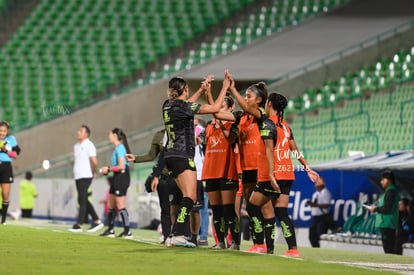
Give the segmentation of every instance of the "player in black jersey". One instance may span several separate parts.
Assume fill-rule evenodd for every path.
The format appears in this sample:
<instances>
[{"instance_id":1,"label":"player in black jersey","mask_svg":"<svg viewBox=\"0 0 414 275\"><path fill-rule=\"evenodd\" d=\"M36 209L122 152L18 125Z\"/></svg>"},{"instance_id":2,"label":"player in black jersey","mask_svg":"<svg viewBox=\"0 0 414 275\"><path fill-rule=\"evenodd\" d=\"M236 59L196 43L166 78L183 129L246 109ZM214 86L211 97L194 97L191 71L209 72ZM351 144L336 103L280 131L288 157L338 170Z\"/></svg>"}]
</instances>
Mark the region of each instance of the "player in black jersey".
<instances>
[{"instance_id":1,"label":"player in black jersey","mask_svg":"<svg viewBox=\"0 0 414 275\"><path fill-rule=\"evenodd\" d=\"M169 99L165 101L162 108L164 123L168 138L164 153L165 163L175 179L178 186L183 194L183 198L179 207L173 231L173 237L166 242L167 246L174 246L195 247L195 245L187 240L184 236L184 225L189 218L189 214L197 197L196 190L197 192L196 170L194 160L195 147L194 118L195 114L211 114L219 112L224 100L226 92L230 85L230 80L226 73L223 82L223 87L215 103L211 105L205 104L202 105L194 102L188 101L189 95L189 90L186 81L180 77L174 77L169 82L169 88L167 92ZM205 91L212 79L209 77L203 83L199 91Z\"/></svg>"}]
</instances>

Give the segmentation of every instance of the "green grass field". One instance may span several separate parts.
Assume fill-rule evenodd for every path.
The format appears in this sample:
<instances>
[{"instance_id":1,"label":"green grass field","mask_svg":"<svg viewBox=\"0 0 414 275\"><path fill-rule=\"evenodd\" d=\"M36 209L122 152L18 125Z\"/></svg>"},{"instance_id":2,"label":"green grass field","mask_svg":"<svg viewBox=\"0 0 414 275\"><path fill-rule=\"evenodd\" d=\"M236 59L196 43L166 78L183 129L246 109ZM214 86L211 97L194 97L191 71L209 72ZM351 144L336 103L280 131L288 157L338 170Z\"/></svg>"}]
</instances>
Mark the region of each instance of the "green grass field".
<instances>
[{"instance_id":1,"label":"green grass field","mask_svg":"<svg viewBox=\"0 0 414 275\"><path fill-rule=\"evenodd\" d=\"M204 248L191 249L187 248L166 248L159 244L159 233L154 231L138 230L133 230L134 240L115 239L99 237L97 233L71 233L66 230L70 225L54 224L43 221L28 221L20 220L0 227L1 254L0 259L0 274L174 274L282 274L368 274L380 272L386 274L390 272L357 267L353 267L335 262L355 262L413 264L413 257L398 256L311 248L299 248L303 259L293 259L277 256L282 254L286 247L281 245L276 246L275 255L260 255L235 251L215 250ZM246 249L250 246L250 242L242 242L242 248Z\"/></svg>"}]
</instances>

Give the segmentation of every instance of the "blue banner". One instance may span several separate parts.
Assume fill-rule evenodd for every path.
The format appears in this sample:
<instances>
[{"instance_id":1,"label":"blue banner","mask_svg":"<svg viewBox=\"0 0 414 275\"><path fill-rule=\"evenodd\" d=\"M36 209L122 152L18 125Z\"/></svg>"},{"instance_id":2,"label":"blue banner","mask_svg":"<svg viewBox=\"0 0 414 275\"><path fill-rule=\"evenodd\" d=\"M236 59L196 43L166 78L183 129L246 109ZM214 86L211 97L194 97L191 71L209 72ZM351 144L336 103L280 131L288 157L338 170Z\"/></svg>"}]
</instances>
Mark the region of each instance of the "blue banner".
<instances>
[{"instance_id":1,"label":"blue banner","mask_svg":"<svg viewBox=\"0 0 414 275\"><path fill-rule=\"evenodd\" d=\"M325 179L327 189L332 193L332 200L330 212L337 225L342 226L347 219L352 215L356 213L358 203L360 196L367 196L368 203L376 201L381 191L378 186L369 179L367 174L355 172L333 170L319 171L319 175ZM305 171L295 171L296 179L291 189L288 210L289 214L293 221L295 227L309 227L312 218L311 213L311 207L305 204L307 201L312 199L312 194L316 191L313 183L309 179Z\"/></svg>"}]
</instances>

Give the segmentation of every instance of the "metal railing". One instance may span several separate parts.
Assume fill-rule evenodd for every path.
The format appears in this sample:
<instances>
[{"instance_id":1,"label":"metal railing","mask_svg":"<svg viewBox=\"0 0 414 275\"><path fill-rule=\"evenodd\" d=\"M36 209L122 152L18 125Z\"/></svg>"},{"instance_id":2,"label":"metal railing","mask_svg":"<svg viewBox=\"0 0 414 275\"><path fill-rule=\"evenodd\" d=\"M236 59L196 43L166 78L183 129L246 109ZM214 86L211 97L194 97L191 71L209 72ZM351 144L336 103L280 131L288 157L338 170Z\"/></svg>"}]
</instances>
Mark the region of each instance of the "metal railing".
<instances>
[{"instance_id":1,"label":"metal railing","mask_svg":"<svg viewBox=\"0 0 414 275\"><path fill-rule=\"evenodd\" d=\"M409 20L411 21L406 22L388 30L384 32L369 38L363 41L341 50L321 59L315 61L308 64L304 66L293 70L283 75L267 81L265 83L269 85L274 83L280 81L288 80L301 74L308 72L312 68L327 64L333 61L341 58L356 51L361 50L376 43L378 43L385 39L393 36L397 34L410 28L414 27L414 20Z\"/></svg>"},{"instance_id":2,"label":"metal railing","mask_svg":"<svg viewBox=\"0 0 414 275\"><path fill-rule=\"evenodd\" d=\"M55 174L59 173L63 173L66 175L68 175L72 168L73 162L73 153L69 153L50 160L51 167L58 167L63 166L63 168L49 171L44 171L41 164L35 165L15 172L15 176L19 176L23 174L27 171L32 171L36 173L38 177L48 177ZM134 141L138 140L144 136L147 136L163 128L163 123L158 123L127 134L128 139L131 144ZM111 144L107 141L96 144L97 152L101 154L105 152L109 151L113 149Z\"/></svg>"},{"instance_id":3,"label":"metal railing","mask_svg":"<svg viewBox=\"0 0 414 275\"><path fill-rule=\"evenodd\" d=\"M379 150L379 138L377 134L372 133L361 136L344 140L339 142L321 146L312 148L313 149L305 150L304 149L304 153L305 157L308 157L308 154L314 152L323 151L337 147L338 147L339 151L338 159L343 157L344 145L348 143L351 143L366 139L374 138L375 140L375 145L376 149L375 150L375 154L378 154Z\"/></svg>"}]
</instances>

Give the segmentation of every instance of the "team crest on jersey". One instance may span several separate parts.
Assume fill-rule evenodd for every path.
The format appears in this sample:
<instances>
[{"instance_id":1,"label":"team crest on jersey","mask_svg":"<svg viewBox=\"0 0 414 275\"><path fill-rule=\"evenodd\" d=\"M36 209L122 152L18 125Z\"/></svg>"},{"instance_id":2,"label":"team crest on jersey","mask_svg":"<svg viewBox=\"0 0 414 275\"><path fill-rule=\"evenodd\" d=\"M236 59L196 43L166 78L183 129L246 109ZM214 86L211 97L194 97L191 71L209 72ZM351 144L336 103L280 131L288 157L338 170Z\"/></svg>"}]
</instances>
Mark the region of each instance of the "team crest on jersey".
<instances>
[{"instance_id":1,"label":"team crest on jersey","mask_svg":"<svg viewBox=\"0 0 414 275\"><path fill-rule=\"evenodd\" d=\"M224 137L222 133L221 133L219 137L212 136L210 139L211 148L212 148L216 147L219 144L221 144Z\"/></svg>"}]
</instances>

